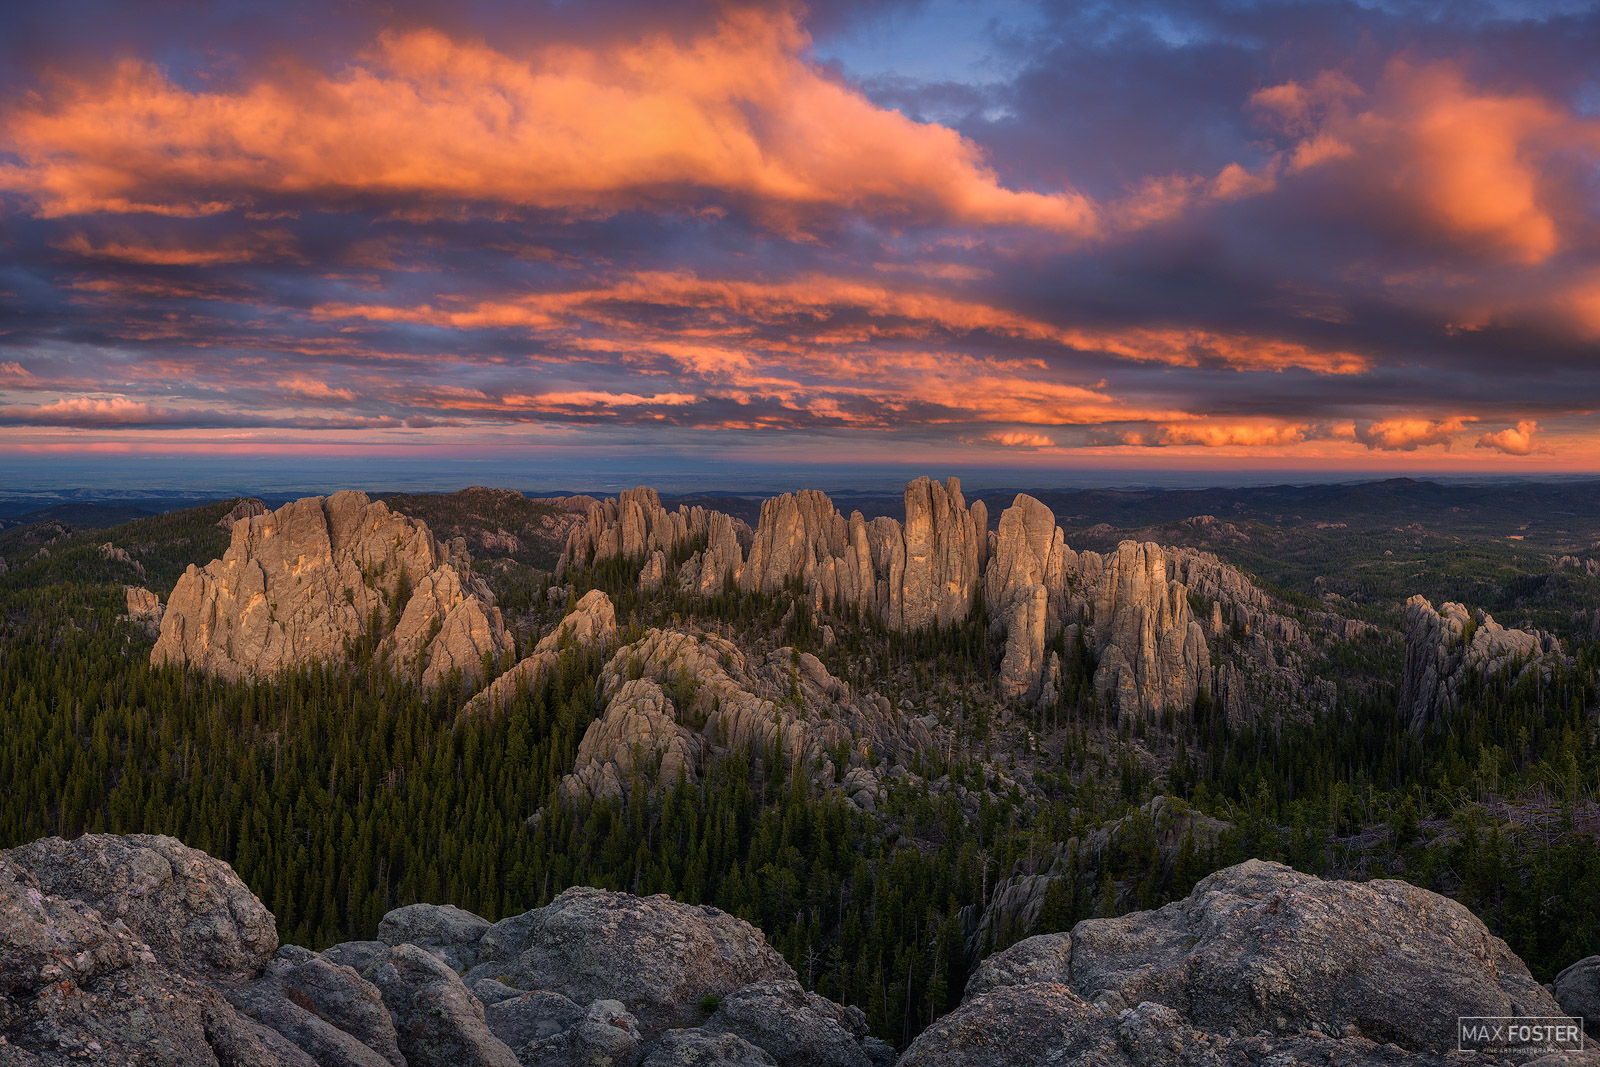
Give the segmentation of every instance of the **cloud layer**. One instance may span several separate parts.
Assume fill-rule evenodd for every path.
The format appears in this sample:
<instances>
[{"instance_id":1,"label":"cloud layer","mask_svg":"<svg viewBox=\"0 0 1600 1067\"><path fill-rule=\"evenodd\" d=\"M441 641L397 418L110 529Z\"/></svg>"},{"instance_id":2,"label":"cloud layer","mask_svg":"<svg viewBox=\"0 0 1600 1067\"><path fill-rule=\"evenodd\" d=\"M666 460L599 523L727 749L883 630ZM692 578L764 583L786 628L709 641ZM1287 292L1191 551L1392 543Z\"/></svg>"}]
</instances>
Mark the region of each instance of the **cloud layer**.
<instances>
[{"instance_id":1,"label":"cloud layer","mask_svg":"<svg viewBox=\"0 0 1600 1067\"><path fill-rule=\"evenodd\" d=\"M1599 464L1600 90L1591 61L1600 17L1480 5L1443 23L1405 7L1260 3L1041 6L1024 19L983 23L982 70L970 40L907 71L861 70L887 25L950 17L950 1L839 8L760 4L524 8L485 2L444 10L418 2L343 11L323 27L293 3L273 22L222 4L187 22L178 8L139 15L86 1L2 16L0 37L19 43L0 88L0 236L14 252L0 270L0 443L12 448L199 447L535 448L552 444L892 458L936 454L979 463L1127 456L1272 457L1333 466L1592 467Z\"/></svg>"}]
</instances>

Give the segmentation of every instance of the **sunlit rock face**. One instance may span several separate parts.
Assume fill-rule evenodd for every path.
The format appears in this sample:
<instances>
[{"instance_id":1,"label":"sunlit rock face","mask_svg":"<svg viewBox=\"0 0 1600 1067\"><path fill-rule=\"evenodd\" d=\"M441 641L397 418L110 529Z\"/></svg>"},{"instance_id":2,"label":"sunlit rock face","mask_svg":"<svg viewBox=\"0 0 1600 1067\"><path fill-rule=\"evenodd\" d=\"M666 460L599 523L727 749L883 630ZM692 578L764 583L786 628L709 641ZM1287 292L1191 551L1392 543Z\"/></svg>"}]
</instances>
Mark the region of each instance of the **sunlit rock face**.
<instances>
[{"instance_id":1,"label":"sunlit rock face","mask_svg":"<svg viewBox=\"0 0 1600 1067\"><path fill-rule=\"evenodd\" d=\"M1504 628L1483 610L1470 611L1460 603L1445 602L1436 611L1430 601L1420 595L1411 597L1405 605L1406 658L1399 707L1400 713L1414 730L1453 713L1459 706L1461 687L1470 679L1481 683L1497 675L1541 670L1563 654L1558 639L1543 631Z\"/></svg>"},{"instance_id":2,"label":"sunlit rock face","mask_svg":"<svg viewBox=\"0 0 1600 1067\"><path fill-rule=\"evenodd\" d=\"M1209 553L1128 540L1109 553L1073 551L1047 505L1025 493L1016 496L991 532L985 503L966 503L959 481L919 478L904 487L904 520L840 513L826 493L810 489L764 500L755 531L721 513L689 507L667 512L653 491L641 488L596 505L570 537L562 565L573 568L619 557L639 560L639 586L711 596L730 588L776 596L796 594L814 611L858 616L903 633L965 623L980 606L1002 651L996 679L1003 697L1033 703L1054 701L1062 694L1062 656L1082 640L1094 665L1093 688L1102 704L1115 714L1142 717L1191 707L1207 691L1230 716L1248 715L1264 706L1325 706L1333 697L1308 682L1304 661L1313 649L1300 624L1245 575ZM1353 620L1321 612L1317 625L1342 635Z\"/></svg>"},{"instance_id":3,"label":"sunlit rock face","mask_svg":"<svg viewBox=\"0 0 1600 1067\"><path fill-rule=\"evenodd\" d=\"M1067 625L1087 642L1097 664L1093 684L1101 699L1120 714L1147 714L1171 707L1188 708L1209 680L1210 654L1202 626L1192 617L1187 588L1177 577L1167 550L1156 544L1125 541L1112 553L1075 552L1068 547L1050 509L1032 496L1021 494L1002 513L984 580L984 594L992 625L1006 637L1000 673L1001 688L1009 696L1035 700L1055 686L1045 646Z\"/></svg>"},{"instance_id":4,"label":"sunlit rock face","mask_svg":"<svg viewBox=\"0 0 1600 1067\"><path fill-rule=\"evenodd\" d=\"M557 568L558 573L616 558L649 558L659 553L665 559L692 542L703 540L714 542L726 553L728 530L748 529L743 523L701 506L680 507L672 512L663 507L658 492L643 486L621 492L616 498L591 502L582 521L572 529ZM737 568L738 557L731 562Z\"/></svg>"},{"instance_id":5,"label":"sunlit rock face","mask_svg":"<svg viewBox=\"0 0 1600 1067\"><path fill-rule=\"evenodd\" d=\"M303 499L273 511L241 518L232 527L232 542L223 557L201 568L190 565L172 592L151 657L154 664L183 664L230 679L259 678L312 663L339 661L359 642L368 638L395 669L435 688L458 671L468 682L481 676L483 661L507 655L514 646L488 588L472 574L470 559L459 544L441 545L422 522L402 516L357 491Z\"/></svg>"}]
</instances>

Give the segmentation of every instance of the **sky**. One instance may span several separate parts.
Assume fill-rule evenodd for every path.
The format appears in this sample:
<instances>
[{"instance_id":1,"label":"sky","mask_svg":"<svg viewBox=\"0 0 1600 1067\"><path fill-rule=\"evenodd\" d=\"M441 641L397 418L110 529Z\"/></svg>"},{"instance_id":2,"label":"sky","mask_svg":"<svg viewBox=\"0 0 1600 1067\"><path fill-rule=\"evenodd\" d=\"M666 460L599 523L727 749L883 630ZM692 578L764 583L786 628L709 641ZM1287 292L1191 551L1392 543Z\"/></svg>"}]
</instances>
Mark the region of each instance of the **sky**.
<instances>
[{"instance_id":1,"label":"sky","mask_svg":"<svg viewBox=\"0 0 1600 1067\"><path fill-rule=\"evenodd\" d=\"M1600 471L1600 4L1495 0L992 2L715 3L151 0L25 0L0 7L0 458L9 464L183 457L564 465L562 469L733 465L1131 471Z\"/></svg>"}]
</instances>

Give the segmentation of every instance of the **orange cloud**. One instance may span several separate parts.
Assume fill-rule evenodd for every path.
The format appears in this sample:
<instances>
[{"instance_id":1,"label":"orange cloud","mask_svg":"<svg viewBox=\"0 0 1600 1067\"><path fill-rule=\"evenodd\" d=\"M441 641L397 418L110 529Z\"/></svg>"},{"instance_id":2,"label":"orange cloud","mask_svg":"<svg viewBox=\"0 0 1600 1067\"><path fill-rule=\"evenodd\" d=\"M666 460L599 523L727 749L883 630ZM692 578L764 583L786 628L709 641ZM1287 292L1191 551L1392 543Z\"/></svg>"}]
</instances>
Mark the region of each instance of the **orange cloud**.
<instances>
[{"instance_id":1,"label":"orange cloud","mask_svg":"<svg viewBox=\"0 0 1600 1067\"><path fill-rule=\"evenodd\" d=\"M1494 432L1486 433L1479 437L1475 447L1493 449L1509 455L1526 456L1533 452L1532 436L1538 429L1538 422L1530 420L1521 420L1513 427Z\"/></svg>"},{"instance_id":2,"label":"orange cloud","mask_svg":"<svg viewBox=\"0 0 1600 1067\"><path fill-rule=\"evenodd\" d=\"M280 383L281 389L289 394L314 401L333 401L350 402L356 400L356 394L350 389L333 387L325 382L298 375Z\"/></svg>"},{"instance_id":3,"label":"orange cloud","mask_svg":"<svg viewBox=\"0 0 1600 1067\"><path fill-rule=\"evenodd\" d=\"M1095 205L1071 190L1042 193L1003 187L976 145L951 129L880 108L803 57L809 41L793 9L728 6L714 30L686 42L661 33L614 47L551 45L522 57L427 30L382 35L372 51L336 74L279 70L230 89L202 90L175 84L152 65L128 59L100 80L61 79L5 116L0 145L21 161L0 170L0 187L30 195L45 216L124 211L198 217L284 195L336 203L372 193L397 197L410 215L427 217L451 205L484 203L602 215L635 208L743 205L782 230L799 230L820 214L860 212L919 221L1029 227L1082 238L1098 230Z\"/></svg>"},{"instance_id":4,"label":"orange cloud","mask_svg":"<svg viewBox=\"0 0 1600 1067\"><path fill-rule=\"evenodd\" d=\"M699 398L693 394L673 393L647 395L588 390L544 393L533 395L508 395L503 398L506 408L520 408L537 411L557 411L567 409L598 410L609 408L639 406L682 406L696 403Z\"/></svg>"},{"instance_id":5,"label":"orange cloud","mask_svg":"<svg viewBox=\"0 0 1600 1067\"><path fill-rule=\"evenodd\" d=\"M145 422L164 413L147 403L133 401L124 396L94 397L80 396L37 405L17 405L0 408L0 416L10 420L51 424L77 424L110 425Z\"/></svg>"},{"instance_id":6,"label":"orange cloud","mask_svg":"<svg viewBox=\"0 0 1600 1067\"><path fill-rule=\"evenodd\" d=\"M124 240L111 240L95 243L83 232L74 233L55 247L85 258L108 259L149 266L214 266L287 258L293 255L294 237L285 230L269 230L233 235L207 246L188 246L168 241L159 243Z\"/></svg>"},{"instance_id":7,"label":"orange cloud","mask_svg":"<svg viewBox=\"0 0 1600 1067\"><path fill-rule=\"evenodd\" d=\"M1154 447L1197 446L1208 448L1239 447L1249 448L1282 447L1300 444L1314 438L1328 436L1327 428L1312 424L1263 421L1225 422L1196 416L1179 422L1170 422L1146 428L1094 431L1091 443Z\"/></svg>"},{"instance_id":8,"label":"orange cloud","mask_svg":"<svg viewBox=\"0 0 1600 1067\"><path fill-rule=\"evenodd\" d=\"M780 282L711 280L686 272L641 272L608 286L441 306L414 306L327 304L314 309L315 316L326 319L358 318L381 322L406 322L464 329L502 327L557 328L579 320L612 324L631 321L629 306L686 308L731 314L766 326L793 321L804 325L805 345L860 342L877 337L928 337L934 332L980 332L1169 366L1198 366L1209 361L1242 371L1280 371L1294 367L1329 375L1358 374L1371 366L1369 357L1348 351L1316 348L1280 339L1176 327L1066 328L988 304L924 290L902 289L817 274ZM832 336L821 326L850 312L850 331Z\"/></svg>"},{"instance_id":9,"label":"orange cloud","mask_svg":"<svg viewBox=\"0 0 1600 1067\"><path fill-rule=\"evenodd\" d=\"M1425 446L1441 445L1448 448L1469 423L1477 421L1473 416L1452 416L1439 419L1417 418L1394 418L1356 424L1353 430L1354 438L1372 450L1393 451L1412 451Z\"/></svg>"},{"instance_id":10,"label":"orange cloud","mask_svg":"<svg viewBox=\"0 0 1600 1067\"><path fill-rule=\"evenodd\" d=\"M977 437L976 442L998 445L1009 448L1034 449L1055 446L1055 440L1042 434L1018 432L994 432Z\"/></svg>"},{"instance_id":11,"label":"orange cloud","mask_svg":"<svg viewBox=\"0 0 1600 1067\"><path fill-rule=\"evenodd\" d=\"M1538 96L1480 89L1470 84L1458 66L1446 62L1420 66L1401 59L1393 61L1371 94L1363 94L1340 75L1323 74L1307 85L1293 82L1257 91L1251 102L1273 127L1297 138L1278 163L1290 172L1325 171L1349 186L1350 199L1368 213L1493 258L1526 265L1547 262L1560 248L1564 220L1582 216L1581 200L1560 183L1561 159L1572 154L1593 163L1600 155L1600 123Z\"/></svg>"}]
</instances>

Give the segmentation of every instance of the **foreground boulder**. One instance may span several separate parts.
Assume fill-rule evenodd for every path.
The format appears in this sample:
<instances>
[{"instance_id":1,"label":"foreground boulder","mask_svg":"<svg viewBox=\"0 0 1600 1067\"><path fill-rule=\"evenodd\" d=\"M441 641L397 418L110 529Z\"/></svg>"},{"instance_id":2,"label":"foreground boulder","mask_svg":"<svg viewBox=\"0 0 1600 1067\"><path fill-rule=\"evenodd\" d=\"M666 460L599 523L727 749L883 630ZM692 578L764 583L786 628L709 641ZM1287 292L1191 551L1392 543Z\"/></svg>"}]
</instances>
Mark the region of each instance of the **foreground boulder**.
<instances>
[{"instance_id":1,"label":"foreground boulder","mask_svg":"<svg viewBox=\"0 0 1600 1067\"><path fill-rule=\"evenodd\" d=\"M0 1064L45 1067L82 1063L158 1067L890 1067L894 1050L869 1036L862 1013L806 991L757 928L716 909L587 888L568 889L546 906L493 924L455 907L413 904L385 915L376 941L347 942L320 952L277 944L273 919L227 865L167 837L88 835L71 842L50 838L0 853ZM963 1004L919 1036L898 1062L901 1067L1260 1067L1308 1063L1339 1065L1594 1065L1592 1054L1455 1053L1456 1016L1558 1016L1565 1013L1511 952L1462 906L1402 882L1326 882L1277 864L1251 861L1201 879L1190 897L1155 911L1081 922L1069 933L1035 936L983 962L969 983ZM1587 1015L1596 983L1593 958L1562 972L1555 989L1568 1013Z\"/></svg>"},{"instance_id":2,"label":"foreground boulder","mask_svg":"<svg viewBox=\"0 0 1600 1067\"><path fill-rule=\"evenodd\" d=\"M275 919L227 865L170 837L151 835L87 835L72 841L49 837L7 852L8 861L31 874L41 892L80 903L94 909L104 921L125 927L156 955L181 971L207 978L238 979L255 974L278 947Z\"/></svg>"},{"instance_id":3,"label":"foreground boulder","mask_svg":"<svg viewBox=\"0 0 1600 1067\"><path fill-rule=\"evenodd\" d=\"M984 961L969 982L963 1006L919 1037L901 1061L903 1066L1071 1064L1396 1063L1501 1062L1456 1054L1458 1016L1559 1016L1565 1013L1511 951L1459 903L1398 881L1326 882L1275 863L1252 860L1201 879L1189 897L1154 911L1080 922L1071 932L1032 937Z\"/></svg>"},{"instance_id":4,"label":"foreground boulder","mask_svg":"<svg viewBox=\"0 0 1600 1067\"><path fill-rule=\"evenodd\" d=\"M314 663L341 661L355 644L370 639L400 672L434 688L457 670L469 681L483 674L482 661L509 655L514 645L488 588L474 576L463 546L442 546L424 525L354 491L298 500L275 511L249 515L232 524L232 542L223 557L200 568L190 565L170 595L151 657L152 664L185 664L229 679L258 678Z\"/></svg>"},{"instance_id":5,"label":"foreground boulder","mask_svg":"<svg viewBox=\"0 0 1600 1067\"><path fill-rule=\"evenodd\" d=\"M227 865L166 837L92 835L70 842L52 838L0 853L0 1063L47 1067L85 1061L109 1064L257 1064L263 1067L311 1067L315 1062L286 1038L232 1007L218 986L260 968L277 946L273 919Z\"/></svg>"},{"instance_id":6,"label":"foreground boulder","mask_svg":"<svg viewBox=\"0 0 1600 1067\"><path fill-rule=\"evenodd\" d=\"M794 972L755 927L716 909L587 888L568 889L547 906L493 924L455 907L418 904L393 910L379 923L379 940L342 943L320 953L277 943L274 919L227 865L168 837L89 835L70 842L55 837L0 853L0 1065L55 1067L85 1062L123 1067L473 1067L766 1067L805 1064L882 1067L895 1058L888 1046L867 1037L864 1015L800 989Z\"/></svg>"},{"instance_id":7,"label":"foreground boulder","mask_svg":"<svg viewBox=\"0 0 1600 1067\"><path fill-rule=\"evenodd\" d=\"M1600 956L1589 956L1567 967L1558 974L1551 986L1552 992L1566 1015L1582 1019L1590 1036L1600 1040Z\"/></svg>"}]
</instances>

